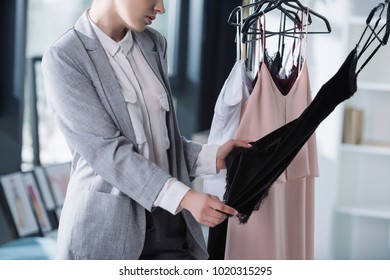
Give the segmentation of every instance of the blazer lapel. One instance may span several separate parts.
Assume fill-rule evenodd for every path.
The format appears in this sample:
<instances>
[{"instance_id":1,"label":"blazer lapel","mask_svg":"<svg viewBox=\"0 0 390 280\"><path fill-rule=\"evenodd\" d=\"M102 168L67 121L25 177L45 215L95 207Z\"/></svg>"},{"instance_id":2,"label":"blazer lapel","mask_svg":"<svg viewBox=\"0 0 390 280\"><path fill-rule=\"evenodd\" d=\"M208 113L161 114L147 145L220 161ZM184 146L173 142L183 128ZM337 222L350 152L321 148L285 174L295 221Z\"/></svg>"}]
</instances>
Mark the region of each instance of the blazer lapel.
<instances>
[{"instance_id":1,"label":"blazer lapel","mask_svg":"<svg viewBox=\"0 0 390 280\"><path fill-rule=\"evenodd\" d=\"M98 78L103 89L103 93L98 91L99 96L112 117L124 135L130 139L134 143L136 143L136 139L133 127L131 121L121 89L114 72L110 64L106 54L91 26L88 17L88 11L86 11L75 24L75 29L79 37L86 49L92 61L91 67L93 67L92 73L97 73Z\"/></svg>"},{"instance_id":2,"label":"blazer lapel","mask_svg":"<svg viewBox=\"0 0 390 280\"><path fill-rule=\"evenodd\" d=\"M140 47L141 51L149 65L157 77L165 88L168 93L169 85L169 81L167 80L168 74L162 66L161 60L163 60L162 55L162 50L157 49L158 44L152 40L152 38L148 35L147 30L143 32L132 32L134 40L137 42Z\"/></svg>"},{"instance_id":3,"label":"blazer lapel","mask_svg":"<svg viewBox=\"0 0 390 280\"><path fill-rule=\"evenodd\" d=\"M176 142L178 141L180 133L179 134L178 126L175 119L175 110L171 94L171 90L169 85L168 74L167 69L162 66L167 64L164 60L164 51L159 43L152 40L152 39L157 37L148 34L148 28L144 32L140 33L133 32L134 37L133 37L138 44L145 58L153 71L164 87L167 93L169 104L171 110L167 114L167 121L168 133L170 141L170 149L168 150L168 154L170 165L170 173L177 178L184 179L183 176L180 176L180 171L178 166L177 157L176 150L177 152ZM156 48L160 47L160 49Z\"/></svg>"}]
</instances>

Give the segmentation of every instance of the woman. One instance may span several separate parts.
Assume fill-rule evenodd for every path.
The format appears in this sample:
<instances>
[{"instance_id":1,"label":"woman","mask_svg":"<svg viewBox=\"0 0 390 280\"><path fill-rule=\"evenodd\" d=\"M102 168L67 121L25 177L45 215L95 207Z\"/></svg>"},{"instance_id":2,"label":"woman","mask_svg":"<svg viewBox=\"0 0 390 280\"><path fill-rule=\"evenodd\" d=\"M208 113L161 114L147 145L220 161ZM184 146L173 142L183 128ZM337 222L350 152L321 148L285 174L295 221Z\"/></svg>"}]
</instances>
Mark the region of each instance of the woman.
<instances>
[{"instance_id":1,"label":"woman","mask_svg":"<svg viewBox=\"0 0 390 280\"><path fill-rule=\"evenodd\" d=\"M164 13L163 0L94 0L90 9L81 16L74 26L61 36L44 55L43 67L46 95L55 120L65 137L73 155L71 176L61 216L58 237L58 259L207 259L207 254L200 224L212 227L220 223L229 215L237 214L234 209L222 203L218 198L190 189L190 177L205 173L215 173L225 167L225 158L234 146L249 147L248 142L232 140L220 146L200 145L186 140L180 135L173 108L167 73L166 41L158 32L148 27L158 15Z\"/></svg>"}]
</instances>

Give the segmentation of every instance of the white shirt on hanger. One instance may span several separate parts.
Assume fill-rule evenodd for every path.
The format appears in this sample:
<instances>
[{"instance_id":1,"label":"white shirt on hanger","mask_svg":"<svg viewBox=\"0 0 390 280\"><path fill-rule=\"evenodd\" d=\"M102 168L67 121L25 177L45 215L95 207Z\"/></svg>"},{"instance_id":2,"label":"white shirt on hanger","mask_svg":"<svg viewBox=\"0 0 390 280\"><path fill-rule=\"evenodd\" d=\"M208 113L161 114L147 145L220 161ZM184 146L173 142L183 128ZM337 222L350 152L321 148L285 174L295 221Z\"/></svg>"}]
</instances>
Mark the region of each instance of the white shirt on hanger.
<instances>
[{"instance_id":1,"label":"white shirt on hanger","mask_svg":"<svg viewBox=\"0 0 390 280\"><path fill-rule=\"evenodd\" d=\"M253 88L252 85L252 80L249 74L245 69L245 63L241 60L237 60L223 86L217 100L215 105L213 118L208 139L208 144L215 144L219 145L235 137L235 133L240 121L241 109L242 106L248 98ZM226 170L222 170L216 175L210 175L204 176L203 187L204 192L218 196L222 201L226 183Z\"/></svg>"}]
</instances>

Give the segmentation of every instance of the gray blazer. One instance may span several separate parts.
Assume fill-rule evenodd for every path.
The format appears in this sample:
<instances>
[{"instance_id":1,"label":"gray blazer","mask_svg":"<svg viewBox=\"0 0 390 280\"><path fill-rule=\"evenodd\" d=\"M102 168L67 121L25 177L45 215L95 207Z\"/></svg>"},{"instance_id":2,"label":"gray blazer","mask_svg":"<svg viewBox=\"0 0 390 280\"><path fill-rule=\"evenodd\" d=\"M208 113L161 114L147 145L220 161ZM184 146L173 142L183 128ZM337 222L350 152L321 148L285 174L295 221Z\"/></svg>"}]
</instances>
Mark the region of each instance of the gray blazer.
<instances>
[{"instance_id":1,"label":"gray blazer","mask_svg":"<svg viewBox=\"0 0 390 280\"><path fill-rule=\"evenodd\" d=\"M167 180L173 176L188 185L201 146L181 137L175 116L167 74L166 41L158 32L150 28L141 33L133 33L135 40L139 45L150 66L167 90L171 109L167 114L167 124L170 141L170 148L168 154L171 170L171 174L166 173L138 153L135 136L124 98L119 85L104 50L94 32L85 12L73 27L61 36L48 50L44 55L42 65L47 99L55 120L65 137L73 156L71 176L61 216L58 235L58 259L138 259L143 248L145 236L145 209L153 212L153 203ZM196 258L205 260L208 256L201 228L189 212L182 210L188 229L187 240L188 248Z\"/></svg>"}]
</instances>

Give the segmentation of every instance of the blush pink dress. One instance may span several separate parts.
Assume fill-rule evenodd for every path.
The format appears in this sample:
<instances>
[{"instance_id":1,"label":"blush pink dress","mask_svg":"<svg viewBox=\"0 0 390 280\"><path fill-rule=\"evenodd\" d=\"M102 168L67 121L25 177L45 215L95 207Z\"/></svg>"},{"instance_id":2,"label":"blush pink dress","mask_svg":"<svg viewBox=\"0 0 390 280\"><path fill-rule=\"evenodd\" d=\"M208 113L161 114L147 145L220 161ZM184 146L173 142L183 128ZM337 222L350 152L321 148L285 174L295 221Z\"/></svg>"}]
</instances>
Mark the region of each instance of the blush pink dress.
<instances>
[{"instance_id":1,"label":"blush pink dress","mask_svg":"<svg viewBox=\"0 0 390 280\"><path fill-rule=\"evenodd\" d=\"M313 259L314 251L313 247L314 239L314 190L315 178L318 174L317 152L315 136L314 134L302 148L293 161L273 185L268 196L263 203L258 211L254 211L246 224L240 224L236 218L230 218L228 224L225 259ZM299 116L312 100L307 65L303 62L297 77L287 94L283 95L274 81L266 63L262 63L258 73L258 79L250 96L244 105L242 111L241 119L235 135L235 139L244 139L257 140Z\"/></svg>"}]
</instances>

